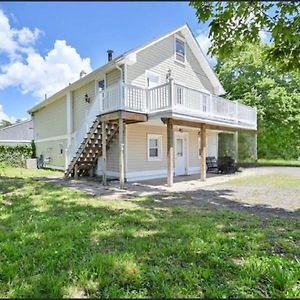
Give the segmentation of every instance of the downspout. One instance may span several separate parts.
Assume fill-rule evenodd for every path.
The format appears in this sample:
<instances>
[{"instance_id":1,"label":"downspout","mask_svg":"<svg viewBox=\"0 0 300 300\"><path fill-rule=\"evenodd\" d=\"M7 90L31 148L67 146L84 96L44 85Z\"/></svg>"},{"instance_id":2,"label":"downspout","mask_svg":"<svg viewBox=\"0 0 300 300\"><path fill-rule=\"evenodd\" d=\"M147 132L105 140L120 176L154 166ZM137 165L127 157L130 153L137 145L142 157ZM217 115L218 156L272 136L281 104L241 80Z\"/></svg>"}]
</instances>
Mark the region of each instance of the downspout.
<instances>
[{"instance_id":1,"label":"downspout","mask_svg":"<svg viewBox=\"0 0 300 300\"><path fill-rule=\"evenodd\" d=\"M118 148L123 149L123 154L122 154L124 162L124 180L126 183L127 179L127 130L127 126L125 123L124 130L123 134L125 134L125 140L123 138L123 144L120 148L120 144ZM123 69L119 66L117 62L115 62L115 67L120 71L121 77L120 83L121 85L121 92L122 102L122 106L125 106L125 94L124 85L121 83L124 83L123 78ZM125 145L124 144L125 141ZM125 78L124 79L125 81Z\"/></svg>"}]
</instances>

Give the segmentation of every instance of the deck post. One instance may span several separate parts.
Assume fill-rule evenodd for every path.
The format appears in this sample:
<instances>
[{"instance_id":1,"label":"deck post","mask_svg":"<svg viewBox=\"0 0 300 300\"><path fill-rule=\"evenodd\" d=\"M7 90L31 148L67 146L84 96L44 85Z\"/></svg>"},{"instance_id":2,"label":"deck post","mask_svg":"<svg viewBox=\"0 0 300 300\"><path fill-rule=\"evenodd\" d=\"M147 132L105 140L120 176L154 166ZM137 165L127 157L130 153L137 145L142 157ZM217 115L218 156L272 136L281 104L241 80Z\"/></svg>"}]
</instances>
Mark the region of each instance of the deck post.
<instances>
[{"instance_id":1,"label":"deck post","mask_svg":"<svg viewBox=\"0 0 300 300\"><path fill-rule=\"evenodd\" d=\"M107 163L106 146L106 122L102 121L101 124L101 139L102 145L101 143L102 153L102 181L103 185L107 185Z\"/></svg>"},{"instance_id":2,"label":"deck post","mask_svg":"<svg viewBox=\"0 0 300 300\"><path fill-rule=\"evenodd\" d=\"M234 132L234 139L235 151L235 155L236 163L238 163L239 155L238 139L238 131Z\"/></svg>"},{"instance_id":3,"label":"deck post","mask_svg":"<svg viewBox=\"0 0 300 300\"><path fill-rule=\"evenodd\" d=\"M74 169L74 179L77 180L78 180L78 164L75 164Z\"/></svg>"},{"instance_id":4,"label":"deck post","mask_svg":"<svg viewBox=\"0 0 300 300\"><path fill-rule=\"evenodd\" d=\"M201 127L201 167L201 181L205 181L206 179L206 128L205 124L202 124Z\"/></svg>"},{"instance_id":5,"label":"deck post","mask_svg":"<svg viewBox=\"0 0 300 300\"><path fill-rule=\"evenodd\" d=\"M257 132L255 132L254 135L254 145L255 149L254 152L255 150L254 157L256 163L258 159L257 152Z\"/></svg>"},{"instance_id":6,"label":"deck post","mask_svg":"<svg viewBox=\"0 0 300 300\"><path fill-rule=\"evenodd\" d=\"M120 188L123 189L124 187L124 177L125 179L124 168L124 122L122 118L119 118L119 176Z\"/></svg>"},{"instance_id":7,"label":"deck post","mask_svg":"<svg viewBox=\"0 0 300 300\"><path fill-rule=\"evenodd\" d=\"M173 184L174 163L174 133L172 119L168 119L167 122L167 177L167 183L170 188Z\"/></svg>"},{"instance_id":8,"label":"deck post","mask_svg":"<svg viewBox=\"0 0 300 300\"><path fill-rule=\"evenodd\" d=\"M93 177L94 175L94 167L92 166L89 171L89 177Z\"/></svg>"}]
</instances>

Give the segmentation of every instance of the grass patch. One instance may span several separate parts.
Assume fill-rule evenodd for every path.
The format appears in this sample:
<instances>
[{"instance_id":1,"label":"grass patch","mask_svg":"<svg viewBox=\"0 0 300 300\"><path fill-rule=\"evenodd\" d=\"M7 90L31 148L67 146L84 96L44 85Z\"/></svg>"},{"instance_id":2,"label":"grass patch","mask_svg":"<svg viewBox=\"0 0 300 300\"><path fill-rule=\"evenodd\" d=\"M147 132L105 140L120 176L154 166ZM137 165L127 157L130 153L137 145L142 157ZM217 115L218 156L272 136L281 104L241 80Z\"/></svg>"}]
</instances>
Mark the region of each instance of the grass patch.
<instances>
[{"instance_id":1,"label":"grass patch","mask_svg":"<svg viewBox=\"0 0 300 300\"><path fill-rule=\"evenodd\" d=\"M287 166L300 167L300 161L298 160L291 160L273 159L258 159L257 163L255 163L259 166Z\"/></svg>"},{"instance_id":2,"label":"grass patch","mask_svg":"<svg viewBox=\"0 0 300 300\"><path fill-rule=\"evenodd\" d=\"M226 184L242 185L246 185L265 186L280 188L299 188L300 182L300 176L288 174L277 173L274 173L270 174L258 174L254 176L246 176L234 178L227 181Z\"/></svg>"},{"instance_id":3,"label":"grass patch","mask_svg":"<svg viewBox=\"0 0 300 300\"><path fill-rule=\"evenodd\" d=\"M13 177L31 178L32 177L52 176L63 176L63 172L49 169L39 169L33 170L22 168L16 168L0 164L0 176Z\"/></svg>"},{"instance_id":4,"label":"grass patch","mask_svg":"<svg viewBox=\"0 0 300 300\"><path fill-rule=\"evenodd\" d=\"M42 182L19 173L16 169L17 177L1 177L0 182L0 220L0 297L197 297L300 297L299 237L300 220L295 218L260 217L247 212L237 212L224 209L212 210L208 208L170 207L160 207L157 198L139 198L131 200L106 200L62 187Z\"/></svg>"}]
</instances>

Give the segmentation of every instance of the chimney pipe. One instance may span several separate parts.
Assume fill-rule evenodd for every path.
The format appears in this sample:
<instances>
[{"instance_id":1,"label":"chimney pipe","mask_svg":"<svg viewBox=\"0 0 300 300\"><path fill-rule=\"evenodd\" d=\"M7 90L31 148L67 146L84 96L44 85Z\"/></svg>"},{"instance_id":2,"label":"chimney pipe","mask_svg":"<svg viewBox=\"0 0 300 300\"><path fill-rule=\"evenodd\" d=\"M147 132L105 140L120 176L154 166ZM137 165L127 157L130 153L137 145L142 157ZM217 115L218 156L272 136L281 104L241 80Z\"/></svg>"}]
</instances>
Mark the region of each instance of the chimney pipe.
<instances>
[{"instance_id":1,"label":"chimney pipe","mask_svg":"<svg viewBox=\"0 0 300 300\"><path fill-rule=\"evenodd\" d=\"M112 59L113 50L107 50L108 57L108 61L109 63Z\"/></svg>"}]
</instances>

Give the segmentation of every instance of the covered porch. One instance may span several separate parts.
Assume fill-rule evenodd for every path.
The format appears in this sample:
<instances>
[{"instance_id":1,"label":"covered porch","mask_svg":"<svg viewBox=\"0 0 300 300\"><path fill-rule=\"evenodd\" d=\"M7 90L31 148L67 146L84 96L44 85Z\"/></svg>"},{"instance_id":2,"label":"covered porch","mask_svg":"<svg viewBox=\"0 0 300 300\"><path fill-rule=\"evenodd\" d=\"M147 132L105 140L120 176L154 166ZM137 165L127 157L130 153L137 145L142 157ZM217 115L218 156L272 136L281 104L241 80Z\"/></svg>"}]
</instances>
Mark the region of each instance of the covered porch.
<instances>
[{"instance_id":1,"label":"covered porch","mask_svg":"<svg viewBox=\"0 0 300 300\"><path fill-rule=\"evenodd\" d=\"M174 126L180 126L193 128L199 130L201 138L200 141L200 177L198 174L198 180L205 182L207 178L212 178L221 175L219 174L215 174L207 173L207 165L206 161L207 155L207 130L218 130L223 131L230 132L234 134L234 140L236 157L235 158L237 161L238 153L238 131L241 130L250 131L254 131L255 135L255 144L256 142L256 130L247 129L225 124L225 125L220 124L218 125L210 123L205 123L201 120L194 121L188 120L182 118L170 117L164 117L166 118L161 118L162 122L166 125L167 129L167 186L172 187L175 182L181 181L190 180L190 178L186 176L174 177L175 163L175 135ZM197 175L193 175L194 177ZM256 150L256 144L255 147Z\"/></svg>"}]
</instances>

